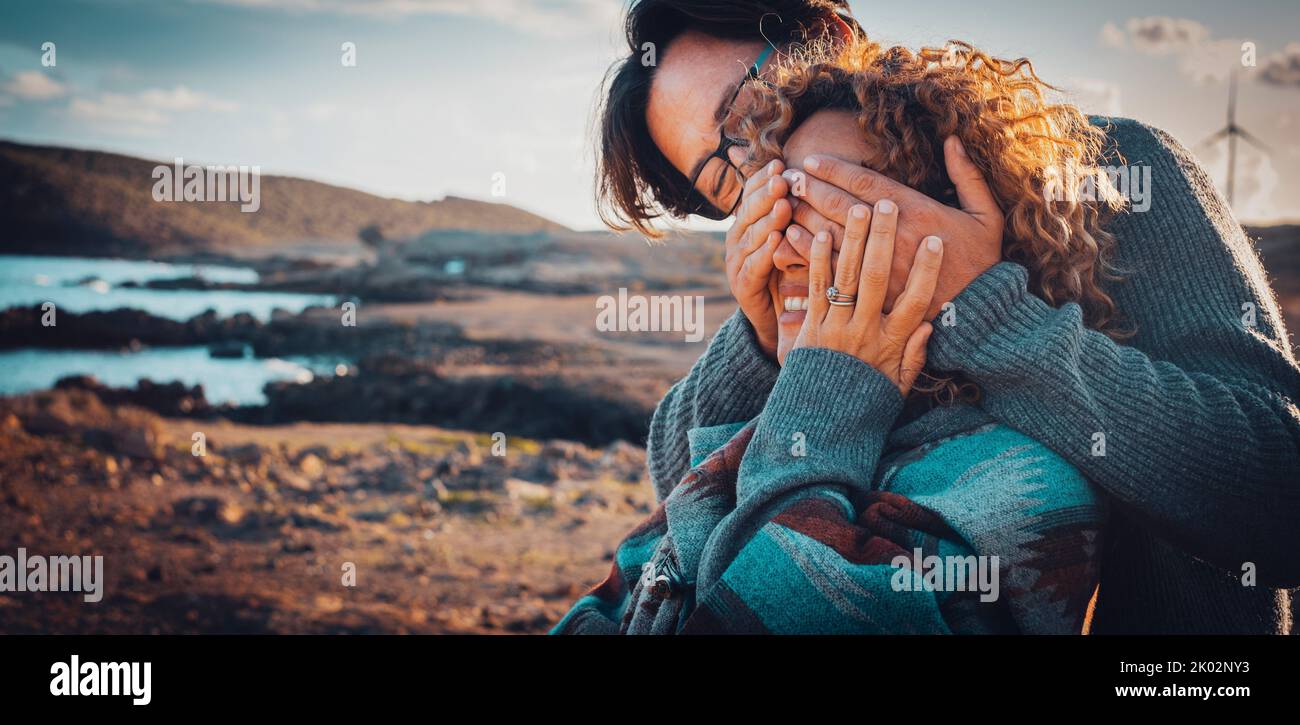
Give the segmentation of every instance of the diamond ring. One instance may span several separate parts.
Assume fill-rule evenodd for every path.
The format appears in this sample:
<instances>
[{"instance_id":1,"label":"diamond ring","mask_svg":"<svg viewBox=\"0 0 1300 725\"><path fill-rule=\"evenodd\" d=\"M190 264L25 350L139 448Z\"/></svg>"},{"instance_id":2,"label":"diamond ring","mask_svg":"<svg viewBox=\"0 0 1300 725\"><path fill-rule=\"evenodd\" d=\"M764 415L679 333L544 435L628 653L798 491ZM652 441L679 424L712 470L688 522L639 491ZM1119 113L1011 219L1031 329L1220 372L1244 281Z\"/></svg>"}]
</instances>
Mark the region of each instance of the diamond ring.
<instances>
[{"instance_id":1,"label":"diamond ring","mask_svg":"<svg viewBox=\"0 0 1300 725\"><path fill-rule=\"evenodd\" d=\"M852 295L840 292L835 286L831 286L826 291L826 297L831 305L840 306L853 306L856 300L856 295Z\"/></svg>"}]
</instances>

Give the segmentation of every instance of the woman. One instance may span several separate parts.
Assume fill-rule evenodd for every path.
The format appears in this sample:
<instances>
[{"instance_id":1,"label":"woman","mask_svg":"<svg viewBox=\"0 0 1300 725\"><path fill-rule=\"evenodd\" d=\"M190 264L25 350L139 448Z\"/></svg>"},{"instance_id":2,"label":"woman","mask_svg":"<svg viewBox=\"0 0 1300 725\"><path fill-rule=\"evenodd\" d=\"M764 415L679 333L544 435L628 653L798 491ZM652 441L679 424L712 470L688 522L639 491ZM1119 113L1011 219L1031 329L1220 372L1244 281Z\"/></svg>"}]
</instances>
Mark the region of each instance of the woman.
<instances>
[{"instance_id":1,"label":"woman","mask_svg":"<svg viewBox=\"0 0 1300 725\"><path fill-rule=\"evenodd\" d=\"M926 321L943 255L942 241L932 236L918 248L906 287L887 314L883 313L897 221L896 210L882 203L873 212L860 204L851 209L832 283L832 238L822 231L812 243L810 264L791 271L808 296L802 324L779 327L782 373L756 421L692 430L693 457L705 457L619 547L608 579L577 603L556 627L555 633L773 633L784 634L1003 633L1068 634L1086 631L1088 607L1097 582L1103 509L1091 487L1073 467L1034 440L988 419L978 408L960 403L909 416L902 409L924 362L931 325Z\"/></svg>"},{"instance_id":2,"label":"woman","mask_svg":"<svg viewBox=\"0 0 1300 725\"><path fill-rule=\"evenodd\" d=\"M931 235L916 249L904 290L886 307L898 219L896 206L884 199L871 210L859 204L850 211L831 287L832 237L824 231L815 236L809 258L772 249L774 273L766 280L778 319L775 352L782 371L760 414L670 491L663 505L621 548L611 575L560 624L560 631L841 633L940 632L1078 633L1087 629L1086 612L1097 579L1102 506L1080 473L1042 444L989 419L971 404L933 404L941 385L915 396L910 411L901 410L921 370L944 241ZM1044 294L1082 301L1104 322L1109 298L1075 270L1096 267L1109 237L1099 224L1110 203L1058 205L1043 195L1044 168L1079 168L1102 137L1073 108L1045 106L1032 77L967 49L971 62L938 67L900 48L884 50L866 40L828 47L824 60L809 49L741 88L722 119L726 138L747 150L738 168L755 169L785 153L834 137L844 152L940 198L952 191L939 149L944 140L986 163L1000 193L967 201L993 215L1000 202L1009 209L1006 255L1025 257ZM986 598L975 598L920 563L931 557L977 563L962 570L964 586L983 565ZM725 195L727 184L745 185L730 165L705 163L698 174L701 187ZM737 426L691 431L697 449L735 430ZM905 568L922 586L905 585L894 577ZM754 184L765 183L763 172L750 172Z\"/></svg>"},{"instance_id":3,"label":"woman","mask_svg":"<svg viewBox=\"0 0 1300 725\"><path fill-rule=\"evenodd\" d=\"M727 241L728 275L741 309L719 332L687 378L675 385L655 412L649 443L651 473L662 499L689 469L689 431L757 417L777 381L775 308L767 282L776 253L808 257L808 228L842 229L849 206L890 196L901 208L898 247L904 260L925 234L936 234L947 243L934 305L951 302L959 324L937 326L929 345L929 364L979 384L983 411L1044 443L1087 475L1118 504L1109 526L1103 584L1093 630L1103 632L1280 632L1285 626L1286 592L1266 588L1299 583L1300 504L1296 396L1300 375L1258 260L1201 170L1169 136L1132 122L1093 120L1108 136L1109 157L1152 167L1158 192L1150 212L1122 214L1107 227L1115 238L1112 263L1124 277L1098 281L1130 334L1122 345L1085 327L1081 307L1068 303L1055 308L1029 292L1025 267L999 260L1004 223L966 201L979 197L983 181L968 158L944 154L963 209L948 207L866 169L837 161L831 148L805 179L806 193L791 204L789 184L780 178L751 177L742 201L705 196L715 190L689 186L693 166L720 145L716 110L770 41L783 49L802 40L855 34L831 3L808 0L754 3L641 0L628 13L629 58L612 71L603 115L598 191L609 222L647 229L656 216L702 212L720 218L739 208ZM658 65L640 64L646 42L658 47ZM1247 305L1257 313L1254 328L1243 329L1240 316ZM735 165L744 163L743 149L726 149ZM889 287L898 288L897 263Z\"/></svg>"}]
</instances>

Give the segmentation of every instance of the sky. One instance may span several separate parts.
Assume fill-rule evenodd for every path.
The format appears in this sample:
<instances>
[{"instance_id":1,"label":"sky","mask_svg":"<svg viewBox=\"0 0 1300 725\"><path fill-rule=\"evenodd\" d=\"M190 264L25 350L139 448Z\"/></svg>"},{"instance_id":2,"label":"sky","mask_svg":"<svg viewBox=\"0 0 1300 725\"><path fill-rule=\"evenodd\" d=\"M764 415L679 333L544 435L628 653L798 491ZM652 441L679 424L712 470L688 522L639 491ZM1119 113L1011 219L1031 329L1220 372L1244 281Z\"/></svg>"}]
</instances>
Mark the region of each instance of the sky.
<instances>
[{"instance_id":1,"label":"sky","mask_svg":"<svg viewBox=\"0 0 1300 725\"><path fill-rule=\"evenodd\" d=\"M430 200L452 195L510 203L577 229L599 228L593 197L592 113L600 80L619 50L623 0L56 0L7 2L0 4L0 138L119 152L158 160L257 165L264 174L294 175L403 199ZM1226 152L1199 143L1226 124L1226 68L1241 64L1243 42L1254 43L1256 66L1242 68L1238 123L1268 146L1267 154L1243 146L1238 163L1237 215L1248 222L1300 221L1300 1L1091 0L1087 3L941 0L922 3L854 0L857 19L879 42L942 46L949 38L965 39L996 55L1031 58L1043 79L1063 88L1088 112L1132 117L1165 129L1195 152L1221 184L1226 175ZM355 65L344 65L345 43L354 49ZM49 61L44 43L54 43L54 66Z\"/></svg>"}]
</instances>

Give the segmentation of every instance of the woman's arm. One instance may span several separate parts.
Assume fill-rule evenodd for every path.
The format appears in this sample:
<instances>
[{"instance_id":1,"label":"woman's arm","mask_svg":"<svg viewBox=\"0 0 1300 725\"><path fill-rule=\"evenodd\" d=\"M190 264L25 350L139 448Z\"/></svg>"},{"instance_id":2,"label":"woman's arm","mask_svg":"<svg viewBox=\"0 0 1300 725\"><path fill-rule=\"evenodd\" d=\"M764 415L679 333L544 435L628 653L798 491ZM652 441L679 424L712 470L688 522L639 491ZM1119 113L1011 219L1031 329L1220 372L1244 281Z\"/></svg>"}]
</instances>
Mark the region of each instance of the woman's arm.
<instances>
[{"instance_id":1,"label":"woman's arm","mask_svg":"<svg viewBox=\"0 0 1300 725\"><path fill-rule=\"evenodd\" d=\"M647 458L650 475L659 501L664 500L690 468L688 430L750 420L759 414L778 376L779 366L759 348L751 324L739 309L724 323L687 376L674 384L656 408L651 421L647 442Z\"/></svg>"},{"instance_id":2,"label":"woman's arm","mask_svg":"<svg viewBox=\"0 0 1300 725\"><path fill-rule=\"evenodd\" d=\"M821 231L812 245L808 282L809 308L801 331L759 419L735 481L735 508L712 532L698 567L697 590L707 593L741 549L764 524L793 501L823 488L867 493L887 435L925 361L925 348L932 326L924 320L934 292L943 255L942 241L933 237L917 248L907 287L888 315L882 313L885 291L878 281L889 277L898 219L897 208L881 204L873 215L864 205L851 209L838 262L832 271L831 235ZM834 302L827 298L827 291L837 292Z\"/></svg>"},{"instance_id":3,"label":"woman's arm","mask_svg":"<svg viewBox=\"0 0 1300 725\"><path fill-rule=\"evenodd\" d=\"M647 444L648 465L658 498L662 500L689 470L689 429L750 420L759 413L779 371L773 358L775 328L772 319L763 324L772 328L759 336L754 325L773 306L766 292L771 266L771 250L781 239L780 231L796 217L814 232L830 232L836 249L840 248L850 208L859 202L829 184L805 177L800 182L813 202L838 219L838 223L812 224L812 205L800 202L794 212L786 195L792 190L783 163L774 160L747 182L740 211L727 237L727 272L729 285L742 308L723 325L702 357L660 402L652 418ZM895 242L897 250L891 281L898 283L891 297L900 292L920 243L937 228L945 231L947 248L932 308L946 301L998 260L1003 226L1001 214L981 174L955 136L945 141L945 163L958 192L963 208L955 209L936 203L923 215L914 214L916 205L898 223ZM873 195L872 202L890 195L895 200L927 197L877 174L878 180L868 180L857 192ZM807 256L814 234L808 231L801 240L789 242ZM823 202L817 191L823 187L829 192Z\"/></svg>"},{"instance_id":4,"label":"woman's arm","mask_svg":"<svg viewBox=\"0 0 1300 725\"><path fill-rule=\"evenodd\" d=\"M792 350L741 458L735 481L735 507L711 532L701 557L694 564L697 604L684 626L683 633L878 633L936 634L950 633L934 593L923 588L897 593L889 588L898 570L890 564L904 549L858 525L851 498L867 494L890 428L903 404L897 386L883 374L854 356L827 349L808 348Z\"/></svg>"},{"instance_id":5,"label":"woman's arm","mask_svg":"<svg viewBox=\"0 0 1300 725\"><path fill-rule=\"evenodd\" d=\"M1076 304L1054 309L1026 291L1025 269L1005 262L981 276L954 300L952 326L937 322L930 349L930 361L937 369L961 371L982 386L986 411L1051 447L1116 499L1127 513L1197 557L1236 573L1252 562L1262 583L1286 587L1300 584L1300 421L1296 406L1300 376L1277 306L1255 253L1202 169L1166 134L1131 121L1117 121L1110 131L1130 167L1151 167L1150 210L1125 214L1114 225L1123 280L1108 289L1136 335L1122 345L1084 327Z\"/></svg>"},{"instance_id":6,"label":"woman's arm","mask_svg":"<svg viewBox=\"0 0 1300 725\"><path fill-rule=\"evenodd\" d=\"M741 205L725 241L725 267L729 288L740 309L727 320L686 377L674 385L655 409L647 441L648 466L657 497L662 502L690 468L687 432L693 429L749 420L758 414L779 372L775 359L777 323L768 283L773 270L772 257L792 216L788 183L782 175L784 164L776 159L746 181Z\"/></svg>"}]
</instances>

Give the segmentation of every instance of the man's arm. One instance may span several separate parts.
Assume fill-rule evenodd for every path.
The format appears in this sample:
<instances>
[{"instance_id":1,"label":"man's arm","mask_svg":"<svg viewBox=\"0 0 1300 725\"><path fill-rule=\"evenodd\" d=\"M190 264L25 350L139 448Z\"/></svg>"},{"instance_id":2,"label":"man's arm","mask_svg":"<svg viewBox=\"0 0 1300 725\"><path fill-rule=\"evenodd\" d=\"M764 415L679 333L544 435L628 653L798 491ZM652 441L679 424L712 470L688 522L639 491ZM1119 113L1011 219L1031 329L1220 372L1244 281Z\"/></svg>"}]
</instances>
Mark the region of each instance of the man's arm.
<instances>
[{"instance_id":1,"label":"man's arm","mask_svg":"<svg viewBox=\"0 0 1300 725\"><path fill-rule=\"evenodd\" d=\"M998 264L954 299L955 325L936 323L929 358L935 368L963 372L983 388L983 407L994 416L1054 449L1115 498L1125 512L1198 558L1238 573L1247 562L1255 564L1260 582L1282 587L1300 584L1300 417L1296 405L1300 376L1279 311L1257 257L1208 178L1183 148L1164 133L1124 120L1111 130L1130 166L1151 166L1150 210L1129 212L1114 223L1122 280L1108 289L1135 335L1121 344L1083 326L1077 304L1054 309L1026 290L1026 269L1011 263Z\"/></svg>"}]
</instances>

